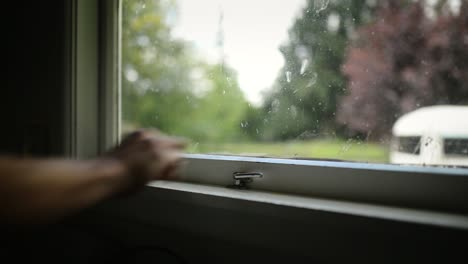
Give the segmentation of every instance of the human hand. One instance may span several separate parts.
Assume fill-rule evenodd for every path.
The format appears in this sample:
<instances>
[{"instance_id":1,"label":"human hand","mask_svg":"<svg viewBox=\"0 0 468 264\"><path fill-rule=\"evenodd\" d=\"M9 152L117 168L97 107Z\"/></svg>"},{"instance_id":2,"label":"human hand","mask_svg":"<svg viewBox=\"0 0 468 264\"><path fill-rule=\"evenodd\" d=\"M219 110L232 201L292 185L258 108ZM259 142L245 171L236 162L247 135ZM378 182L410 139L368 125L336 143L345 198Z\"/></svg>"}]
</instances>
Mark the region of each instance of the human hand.
<instances>
[{"instance_id":1,"label":"human hand","mask_svg":"<svg viewBox=\"0 0 468 264\"><path fill-rule=\"evenodd\" d=\"M124 165L126 176L129 180L130 189L139 188L151 180L166 179L174 179L176 175L176 171L181 162L181 152L185 145L185 141L177 138L168 136L156 130L139 130L132 133L123 139L120 145L108 153L107 157L115 159Z\"/></svg>"}]
</instances>

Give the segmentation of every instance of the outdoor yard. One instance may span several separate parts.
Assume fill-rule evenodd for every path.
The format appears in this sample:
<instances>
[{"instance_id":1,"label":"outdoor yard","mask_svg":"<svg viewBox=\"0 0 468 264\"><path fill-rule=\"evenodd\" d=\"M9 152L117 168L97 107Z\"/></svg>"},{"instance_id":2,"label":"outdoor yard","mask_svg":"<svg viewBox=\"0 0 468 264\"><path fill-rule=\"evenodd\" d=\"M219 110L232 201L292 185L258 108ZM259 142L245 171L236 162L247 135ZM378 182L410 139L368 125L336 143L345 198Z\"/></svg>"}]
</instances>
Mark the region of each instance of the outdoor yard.
<instances>
[{"instance_id":1,"label":"outdoor yard","mask_svg":"<svg viewBox=\"0 0 468 264\"><path fill-rule=\"evenodd\" d=\"M333 140L292 141L288 142L268 143L264 142L240 143L221 143L217 144L209 143L193 143L188 146L187 151L191 153L220 154L231 154L251 156L262 156L288 158L327 159L332 159L379 163L388 163L388 147L372 143L365 143L354 140L342 141L344 140Z\"/></svg>"}]
</instances>

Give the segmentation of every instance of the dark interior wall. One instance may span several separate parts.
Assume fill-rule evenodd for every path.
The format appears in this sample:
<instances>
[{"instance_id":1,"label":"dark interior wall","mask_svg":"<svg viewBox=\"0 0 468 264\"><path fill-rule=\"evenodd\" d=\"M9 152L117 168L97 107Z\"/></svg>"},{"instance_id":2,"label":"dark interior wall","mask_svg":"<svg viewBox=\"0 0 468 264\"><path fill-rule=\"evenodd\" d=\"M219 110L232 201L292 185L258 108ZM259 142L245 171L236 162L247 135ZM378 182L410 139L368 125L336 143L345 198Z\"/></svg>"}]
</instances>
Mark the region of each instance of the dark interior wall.
<instances>
[{"instance_id":1,"label":"dark interior wall","mask_svg":"<svg viewBox=\"0 0 468 264\"><path fill-rule=\"evenodd\" d=\"M3 10L3 41L7 43L5 51L6 57L6 87L3 87L0 97L0 118L1 122L0 143L0 153L5 154L50 156L63 154L63 99L66 81L66 22L67 16L65 0L52 0L50 1L29 1L25 4L17 4L11 5Z\"/></svg>"},{"instance_id":2,"label":"dark interior wall","mask_svg":"<svg viewBox=\"0 0 468 264\"><path fill-rule=\"evenodd\" d=\"M33 238L25 243L19 239L19 252L29 252L17 258L23 263L47 260L56 263L230 263L424 263L457 263L466 258L467 230L335 212L324 210L306 209L186 192L148 187L133 196L110 200L72 217L61 225L55 225L38 231Z\"/></svg>"}]
</instances>

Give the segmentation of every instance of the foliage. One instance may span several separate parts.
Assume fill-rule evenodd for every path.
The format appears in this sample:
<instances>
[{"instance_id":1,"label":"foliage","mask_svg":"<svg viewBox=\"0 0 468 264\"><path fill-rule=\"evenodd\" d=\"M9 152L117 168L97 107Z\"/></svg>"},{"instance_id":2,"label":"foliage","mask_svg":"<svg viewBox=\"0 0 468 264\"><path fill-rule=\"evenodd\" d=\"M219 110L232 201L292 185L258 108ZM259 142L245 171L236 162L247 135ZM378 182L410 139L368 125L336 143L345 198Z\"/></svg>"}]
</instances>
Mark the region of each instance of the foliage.
<instances>
[{"instance_id":1,"label":"foliage","mask_svg":"<svg viewBox=\"0 0 468 264\"><path fill-rule=\"evenodd\" d=\"M132 123L136 126L149 127L157 127L170 133L176 133L178 129L176 120L185 123L187 114L193 110L191 104L179 104L192 93L189 89L191 64L189 52L187 44L179 40L174 39L171 35L171 27L168 21L168 15L175 12L173 2L161 1L148 1L128 0L123 2L122 59L123 63L122 98L123 120Z\"/></svg>"},{"instance_id":2,"label":"foliage","mask_svg":"<svg viewBox=\"0 0 468 264\"><path fill-rule=\"evenodd\" d=\"M230 141L239 140L246 137L242 134L242 130L247 124L243 120L247 106L247 103L242 92L239 87L235 73L232 69L225 65L207 65L204 72L205 78L209 80L210 86L204 95L198 101L195 111L192 113L190 122L186 123L190 126L185 128L185 131L190 131L192 138L198 141L202 141L206 142L213 141L217 142L222 141Z\"/></svg>"},{"instance_id":3,"label":"foliage","mask_svg":"<svg viewBox=\"0 0 468 264\"><path fill-rule=\"evenodd\" d=\"M123 64L122 97L123 119L125 128L132 129L139 127L155 127L167 133L180 135L190 138L195 141L208 141L235 140L245 137L241 128L241 124L247 104L238 85L235 72L226 65L210 65L196 58L193 54L193 50L190 44L174 37L172 31L177 15L177 9L173 1L153 0L125 0L123 5L122 60Z\"/></svg>"},{"instance_id":4,"label":"foliage","mask_svg":"<svg viewBox=\"0 0 468 264\"><path fill-rule=\"evenodd\" d=\"M381 138L389 135L392 125L397 118L403 114L423 106L441 104L468 104L468 2L463 1L458 15L450 13L431 18L425 13L423 3L418 1L407 5L402 1L389 1L381 5L377 13L377 18L374 22L359 29L358 38L349 49L346 56L346 61L342 68L344 74L349 78L348 87L348 93L341 102L337 119L346 126L352 134L364 134L373 138Z\"/></svg>"},{"instance_id":5,"label":"foliage","mask_svg":"<svg viewBox=\"0 0 468 264\"><path fill-rule=\"evenodd\" d=\"M280 72L272 89L265 96L265 102L261 111L265 117L262 124L256 124L261 131L259 139L274 140L284 140L298 137L304 139L316 137L330 130L335 130L335 113L339 96L345 91L345 80L340 68L344 58L346 46L356 27L369 21L374 6L363 0L328 1L309 0L301 15L297 18L289 32L289 41L280 48L286 63Z\"/></svg>"}]
</instances>

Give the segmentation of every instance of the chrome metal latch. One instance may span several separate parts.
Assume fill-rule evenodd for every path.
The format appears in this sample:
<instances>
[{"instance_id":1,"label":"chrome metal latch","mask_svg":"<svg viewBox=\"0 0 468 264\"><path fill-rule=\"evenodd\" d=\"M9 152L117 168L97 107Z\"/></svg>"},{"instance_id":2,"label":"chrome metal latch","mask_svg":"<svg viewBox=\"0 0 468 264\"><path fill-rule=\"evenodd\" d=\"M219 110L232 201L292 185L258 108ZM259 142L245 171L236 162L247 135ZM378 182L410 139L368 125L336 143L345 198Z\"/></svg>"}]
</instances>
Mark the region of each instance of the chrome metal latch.
<instances>
[{"instance_id":1,"label":"chrome metal latch","mask_svg":"<svg viewBox=\"0 0 468 264\"><path fill-rule=\"evenodd\" d=\"M234 184L229 187L241 189L246 189L248 188L247 184L252 182L255 179L262 178L263 176L263 174L258 172L237 172L233 173Z\"/></svg>"}]
</instances>

